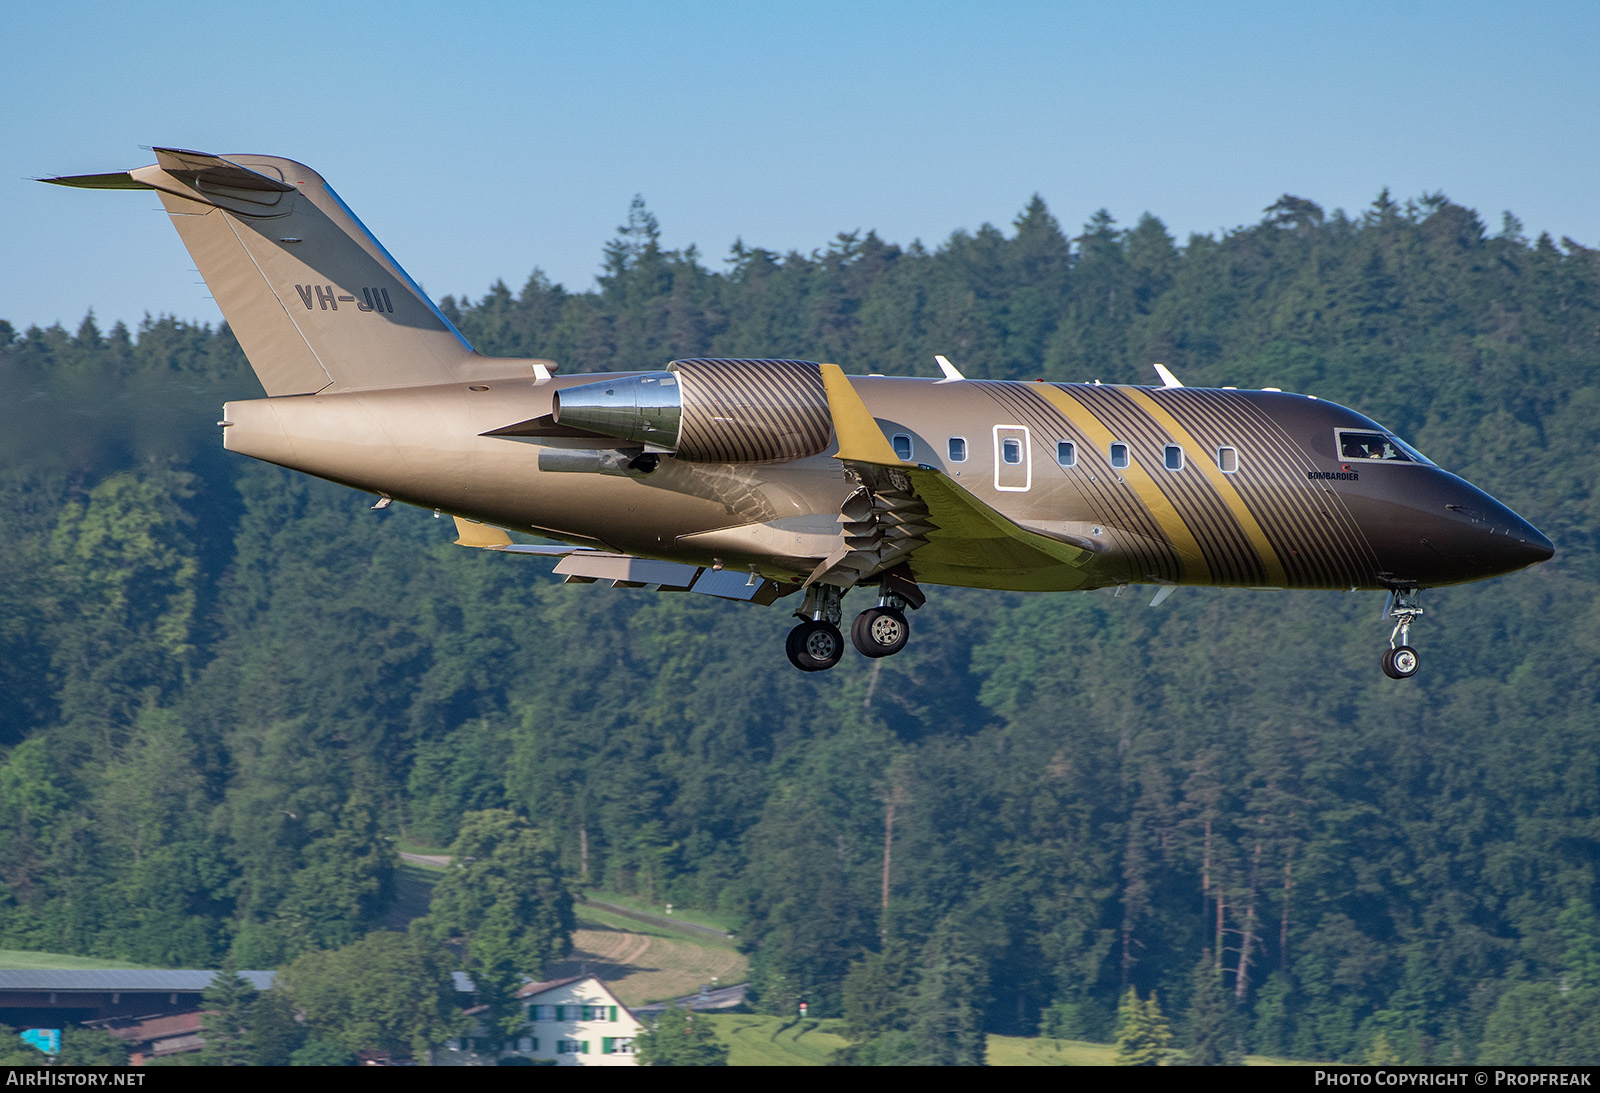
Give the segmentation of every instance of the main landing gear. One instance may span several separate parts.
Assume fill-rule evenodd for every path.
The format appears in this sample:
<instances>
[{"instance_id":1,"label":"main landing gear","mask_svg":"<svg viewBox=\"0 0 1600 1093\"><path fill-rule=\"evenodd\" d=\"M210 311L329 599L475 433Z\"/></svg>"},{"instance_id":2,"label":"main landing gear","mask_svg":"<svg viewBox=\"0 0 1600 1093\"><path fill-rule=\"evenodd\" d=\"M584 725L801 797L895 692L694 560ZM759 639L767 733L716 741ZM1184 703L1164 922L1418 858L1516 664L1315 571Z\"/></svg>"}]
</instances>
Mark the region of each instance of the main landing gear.
<instances>
[{"instance_id":1,"label":"main landing gear","mask_svg":"<svg viewBox=\"0 0 1600 1093\"><path fill-rule=\"evenodd\" d=\"M1409 633L1412 625L1422 614L1419 589L1396 589L1391 592L1385 610L1385 618L1394 618L1396 622L1390 638L1390 649L1385 652L1382 659L1382 669L1387 676L1394 679L1406 679L1415 675L1419 667L1419 656L1416 649L1411 646Z\"/></svg>"},{"instance_id":2,"label":"main landing gear","mask_svg":"<svg viewBox=\"0 0 1600 1093\"><path fill-rule=\"evenodd\" d=\"M861 654L870 658L880 658L892 655L902 650L908 642L910 630L909 623L900 607L889 605L881 605L859 613L852 625L851 634L852 643Z\"/></svg>"},{"instance_id":3,"label":"main landing gear","mask_svg":"<svg viewBox=\"0 0 1600 1093\"><path fill-rule=\"evenodd\" d=\"M840 628L843 590L836 587L818 584L807 590L806 598L795 614L804 620L790 632L786 642L787 655L796 668L810 673L832 668L842 656L844 643ZM885 587L878 605L860 613L851 625L851 642L862 655L874 659L890 656L902 650L909 640L910 627L905 611L920 604Z\"/></svg>"},{"instance_id":4,"label":"main landing gear","mask_svg":"<svg viewBox=\"0 0 1600 1093\"><path fill-rule=\"evenodd\" d=\"M792 664L803 672L815 672L830 669L838 663L844 652L844 640L839 627L842 616L842 590L836 586L817 584L806 590L805 598L794 614L804 620L789 633L786 643L786 652Z\"/></svg>"}]
</instances>

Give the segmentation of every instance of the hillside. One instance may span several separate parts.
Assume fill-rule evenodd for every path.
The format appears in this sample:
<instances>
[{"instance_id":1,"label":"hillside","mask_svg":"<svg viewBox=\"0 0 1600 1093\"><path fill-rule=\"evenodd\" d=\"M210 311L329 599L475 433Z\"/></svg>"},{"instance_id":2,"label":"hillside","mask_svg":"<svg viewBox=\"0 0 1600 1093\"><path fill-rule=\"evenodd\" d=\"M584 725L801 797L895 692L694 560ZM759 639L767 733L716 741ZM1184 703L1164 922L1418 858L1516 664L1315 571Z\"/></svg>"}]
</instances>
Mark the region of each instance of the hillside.
<instances>
[{"instance_id":1,"label":"hillside","mask_svg":"<svg viewBox=\"0 0 1600 1093\"><path fill-rule=\"evenodd\" d=\"M1399 203L1386 194L1352 215L1286 195L1257 224L1177 243L1153 215L1126 229L1100 214L1070 238L1037 200L1006 230L988 227L930 248L846 233L807 256L738 247L721 273L661 245L652 219L640 218L611 249L600 289L572 294L542 278L441 305L482 351L558 357L568 371L654 367L681 355L766 355L837 361L849 371L928 375L943 352L969 376L1150 383L1158 359L1192 385L1277 386L1356 406L1527 517L1557 543L1551 564L1486 584L1428 591L1419 636L1425 671L1404 684L1378 673L1380 596L1181 589L1157 609L1140 597L933 592L904 655L808 678L783 662L787 611L559 582L542 562L458 550L449 522L224 453L216 442L216 403L259 392L229 333L156 318L135 330L0 328L1 496L11 520L0 588L0 944L157 965L275 967L310 949L345 945L387 921L397 899L395 837L449 845L464 813L511 808L539 830L567 882L712 909L735 924L763 1010L847 1018L864 1038L949 1022L968 1051L985 1032L1103 1040L1127 986L1183 1015L1197 970L1216 967L1253 1052L1361 1061L1380 1036L1403 1060L1593 1061L1600 939L1600 607L1595 550L1600 412L1600 257L1572 240L1527 239L1509 214L1496 231L1439 194ZM600 960L620 960L622 939L592 926L579 945ZM888 911L880 904L887 803L896 801Z\"/></svg>"}]
</instances>

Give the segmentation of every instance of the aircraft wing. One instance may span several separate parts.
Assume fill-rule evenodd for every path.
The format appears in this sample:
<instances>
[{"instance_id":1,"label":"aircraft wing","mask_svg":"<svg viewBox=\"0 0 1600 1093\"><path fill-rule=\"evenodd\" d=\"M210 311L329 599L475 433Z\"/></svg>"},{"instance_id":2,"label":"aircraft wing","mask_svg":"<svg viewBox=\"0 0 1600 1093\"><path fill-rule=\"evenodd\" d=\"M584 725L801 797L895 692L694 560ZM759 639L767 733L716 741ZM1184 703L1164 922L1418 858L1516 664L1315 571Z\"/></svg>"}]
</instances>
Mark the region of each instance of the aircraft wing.
<instances>
[{"instance_id":1,"label":"aircraft wing","mask_svg":"<svg viewBox=\"0 0 1600 1093\"><path fill-rule=\"evenodd\" d=\"M839 449L837 456L861 483L842 508L846 542L814 571L807 582L852 585L906 563L920 581L981 586L1071 588L1087 582L1072 575L1094 556L1093 545L1025 526L999 512L936 468L901 461L844 373L835 364L821 366Z\"/></svg>"},{"instance_id":2,"label":"aircraft wing","mask_svg":"<svg viewBox=\"0 0 1600 1093\"><path fill-rule=\"evenodd\" d=\"M592 583L603 580L615 587L633 588L652 587L659 591L689 591L766 606L795 588L742 572L712 569L582 547L515 543L503 528L455 517L459 545L497 552L562 558L553 569L570 583Z\"/></svg>"}]
</instances>

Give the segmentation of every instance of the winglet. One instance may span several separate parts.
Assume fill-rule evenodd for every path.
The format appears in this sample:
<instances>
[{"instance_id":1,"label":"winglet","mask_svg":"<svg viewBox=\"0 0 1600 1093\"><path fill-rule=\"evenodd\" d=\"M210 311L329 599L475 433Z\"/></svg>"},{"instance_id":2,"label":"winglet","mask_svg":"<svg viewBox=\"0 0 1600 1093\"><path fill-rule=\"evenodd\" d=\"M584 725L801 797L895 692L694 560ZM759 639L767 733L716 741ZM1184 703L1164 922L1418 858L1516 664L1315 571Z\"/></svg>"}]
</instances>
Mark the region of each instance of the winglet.
<instances>
[{"instance_id":1,"label":"winglet","mask_svg":"<svg viewBox=\"0 0 1600 1093\"><path fill-rule=\"evenodd\" d=\"M895 454L889 442L849 380L836 364L821 364L820 368L839 445L837 459L884 465L900 465L904 462Z\"/></svg>"},{"instance_id":2,"label":"winglet","mask_svg":"<svg viewBox=\"0 0 1600 1093\"><path fill-rule=\"evenodd\" d=\"M486 549L503 549L512 545L511 537L502 529L487 524L456 517L454 519L458 535L456 545Z\"/></svg>"},{"instance_id":3,"label":"winglet","mask_svg":"<svg viewBox=\"0 0 1600 1093\"><path fill-rule=\"evenodd\" d=\"M965 378L944 355L936 354L935 359L943 374L946 380L964 380Z\"/></svg>"},{"instance_id":4,"label":"winglet","mask_svg":"<svg viewBox=\"0 0 1600 1093\"><path fill-rule=\"evenodd\" d=\"M1184 386L1164 364L1154 362L1153 367L1161 380L1164 388L1181 388Z\"/></svg>"}]
</instances>

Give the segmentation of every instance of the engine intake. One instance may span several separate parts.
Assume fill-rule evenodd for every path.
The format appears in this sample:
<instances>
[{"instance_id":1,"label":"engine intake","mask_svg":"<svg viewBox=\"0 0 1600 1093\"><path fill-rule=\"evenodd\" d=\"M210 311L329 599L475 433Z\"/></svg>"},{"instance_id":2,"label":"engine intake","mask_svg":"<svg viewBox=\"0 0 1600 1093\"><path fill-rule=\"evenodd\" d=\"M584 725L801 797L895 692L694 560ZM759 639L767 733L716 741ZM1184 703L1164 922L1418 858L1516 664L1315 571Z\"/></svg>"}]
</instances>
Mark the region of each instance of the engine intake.
<instances>
[{"instance_id":1,"label":"engine intake","mask_svg":"<svg viewBox=\"0 0 1600 1093\"><path fill-rule=\"evenodd\" d=\"M679 458L696 462L783 462L817 454L826 448L831 434L831 418L819 366L811 361L695 358L672 361L667 370L566 387L555 394L552 415L556 422L676 454Z\"/></svg>"}]
</instances>

